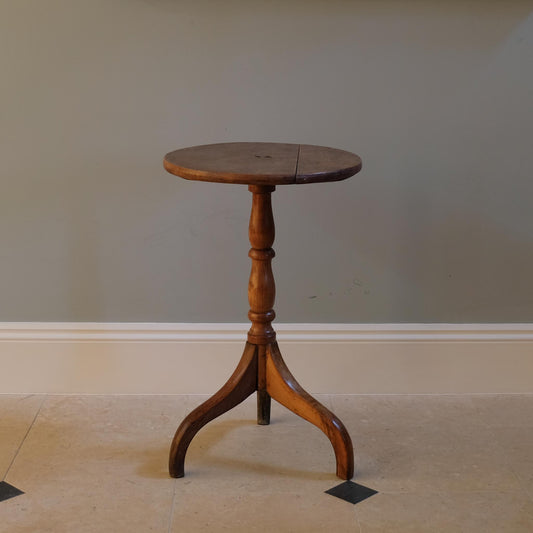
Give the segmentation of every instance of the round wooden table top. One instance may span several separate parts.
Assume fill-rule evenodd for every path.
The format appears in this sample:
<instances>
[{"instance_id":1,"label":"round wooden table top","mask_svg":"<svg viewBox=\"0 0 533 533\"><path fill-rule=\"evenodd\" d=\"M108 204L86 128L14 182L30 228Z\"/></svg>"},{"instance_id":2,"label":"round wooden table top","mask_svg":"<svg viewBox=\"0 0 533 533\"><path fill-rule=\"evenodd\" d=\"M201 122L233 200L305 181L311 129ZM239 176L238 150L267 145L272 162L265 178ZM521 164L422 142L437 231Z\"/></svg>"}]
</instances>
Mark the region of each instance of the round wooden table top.
<instances>
[{"instance_id":1,"label":"round wooden table top","mask_svg":"<svg viewBox=\"0 0 533 533\"><path fill-rule=\"evenodd\" d=\"M236 142L204 145L180 149L166 154L163 165L167 171L184 179L224 183L262 185L300 184L343 180L357 173L361 168L361 159L355 154L342 150L320 146L277 143Z\"/></svg>"}]
</instances>

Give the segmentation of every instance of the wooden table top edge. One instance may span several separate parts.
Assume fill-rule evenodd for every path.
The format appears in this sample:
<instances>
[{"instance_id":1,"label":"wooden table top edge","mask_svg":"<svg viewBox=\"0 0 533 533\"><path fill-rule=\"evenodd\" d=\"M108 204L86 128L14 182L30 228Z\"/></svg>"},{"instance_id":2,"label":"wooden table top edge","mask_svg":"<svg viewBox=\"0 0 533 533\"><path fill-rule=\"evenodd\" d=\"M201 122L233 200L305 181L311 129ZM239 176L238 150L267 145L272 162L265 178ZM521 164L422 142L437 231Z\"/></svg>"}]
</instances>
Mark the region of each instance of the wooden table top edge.
<instances>
[{"instance_id":1,"label":"wooden table top edge","mask_svg":"<svg viewBox=\"0 0 533 533\"><path fill-rule=\"evenodd\" d=\"M163 167L170 173L187 180L220 183L255 185L281 185L317 183L344 180L358 173L362 167L362 162L359 156L349 151L324 146L290 143L265 143L243 142L231 142L227 143L216 143L186 147L169 152L164 156ZM220 147L226 145L262 145L299 146L294 166L294 172L288 173L244 173L223 171L205 170L184 166L171 161L174 155L182 150L205 149L209 147ZM307 148L337 152L341 156L348 157L354 161L351 165L333 170L329 170L314 172L299 172L300 160L300 148Z\"/></svg>"},{"instance_id":2,"label":"wooden table top edge","mask_svg":"<svg viewBox=\"0 0 533 533\"><path fill-rule=\"evenodd\" d=\"M192 169L175 164L168 161L165 155L164 167L168 172L179 177L192 181L198 181L218 183L241 184L250 185L248 184L268 185L295 184L295 175L279 174L253 174L255 175L237 173L205 171L196 169Z\"/></svg>"}]
</instances>

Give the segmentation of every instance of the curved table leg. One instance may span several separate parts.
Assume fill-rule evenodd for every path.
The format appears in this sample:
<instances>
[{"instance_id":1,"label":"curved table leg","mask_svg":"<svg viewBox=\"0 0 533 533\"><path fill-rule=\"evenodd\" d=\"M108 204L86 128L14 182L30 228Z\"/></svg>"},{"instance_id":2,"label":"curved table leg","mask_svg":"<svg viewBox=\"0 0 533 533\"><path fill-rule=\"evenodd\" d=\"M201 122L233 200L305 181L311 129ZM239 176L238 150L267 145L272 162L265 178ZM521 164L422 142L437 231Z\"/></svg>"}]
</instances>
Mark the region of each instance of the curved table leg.
<instances>
[{"instance_id":1,"label":"curved table leg","mask_svg":"<svg viewBox=\"0 0 533 533\"><path fill-rule=\"evenodd\" d=\"M243 401L257 389L257 346L247 343L244 352L236 369L226 383L220 390L190 413L178 427L171 446L169 462L169 470L171 477L184 477L184 460L189 445L193 438L200 429L210 421L231 409Z\"/></svg>"},{"instance_id":2,"label":"curved table leg","mask_svg":"<svg viewBox=\"0 0 533 533\"><path fill-rule=\"evenodd\" d=\"M353 478L354 468L354 459L352 442L346 428L336 416L305 391L298 383L287 367L281 355L278 345L275 341L267 347L266 373L267 381L267 390L270 396L290 410L316 426L324 432L333 446L336 458L336 473L339 478L347 480Z\"/></svg>"}]
</instances>

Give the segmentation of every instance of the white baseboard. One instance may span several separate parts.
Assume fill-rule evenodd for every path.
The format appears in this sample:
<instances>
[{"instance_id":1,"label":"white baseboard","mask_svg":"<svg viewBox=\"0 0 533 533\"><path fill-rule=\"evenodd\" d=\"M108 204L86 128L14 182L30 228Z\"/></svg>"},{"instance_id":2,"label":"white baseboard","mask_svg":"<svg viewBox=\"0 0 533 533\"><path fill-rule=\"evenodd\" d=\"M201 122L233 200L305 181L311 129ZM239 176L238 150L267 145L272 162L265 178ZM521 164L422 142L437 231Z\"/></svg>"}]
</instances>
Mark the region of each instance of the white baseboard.
<instances>
[{"instance_id":1,"label":"white baseboard","mask_svg":"<svg viewBox=\"0 0 533 533\"><path fill-rule=\"evenodd\" d=\"M302 385L312 393L352 394L435 393L533 393L533 324L276 324L279 345L289 367ZM218 389L232 372L242 352L248 324L52 323L0 323L0 393L173 394L211 393Z\"/></svg>"}]
</instances>

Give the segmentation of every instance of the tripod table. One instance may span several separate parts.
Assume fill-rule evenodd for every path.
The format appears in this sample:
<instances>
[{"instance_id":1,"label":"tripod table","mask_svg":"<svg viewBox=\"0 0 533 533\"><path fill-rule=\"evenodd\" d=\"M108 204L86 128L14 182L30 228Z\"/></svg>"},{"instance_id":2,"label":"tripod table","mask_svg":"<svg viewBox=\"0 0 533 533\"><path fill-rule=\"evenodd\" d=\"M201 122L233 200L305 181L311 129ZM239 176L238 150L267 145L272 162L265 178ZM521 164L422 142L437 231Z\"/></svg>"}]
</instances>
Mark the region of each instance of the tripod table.
<instances>
[{"instance_id":1,"label":"tripod table","mask_svg":"<svg viewBox=\"0 0 533 533\"><path fill-rule=\"evenodd\" d=\"M240 142L203 145L180 149L165 155L164 166L167 171L184 179L234 184L246 184L253 196L249 229L251 268L248 289L249 310L248 317L252 323L241 359L233 374L221 389L187 416L176 431L170 451L169 468L171 477L183 477L185 456L189 445L196 433L207 423L234 407L257 391L257 418L259 424L267 425L270 421L270 402L272 397L290 410L321 429L329 439L335 452L337 477L348 480L353 477L354 463L352 442L346 428L338 418L303 389L290 372L283 360L272 324L274 313L275 284L271 266L275 230L271 202L271 194L277 185L338 181L356 174L361 168L361 160L357 155L341 150L318 146L293 144Z\"/></svg>"}]
</instances>

